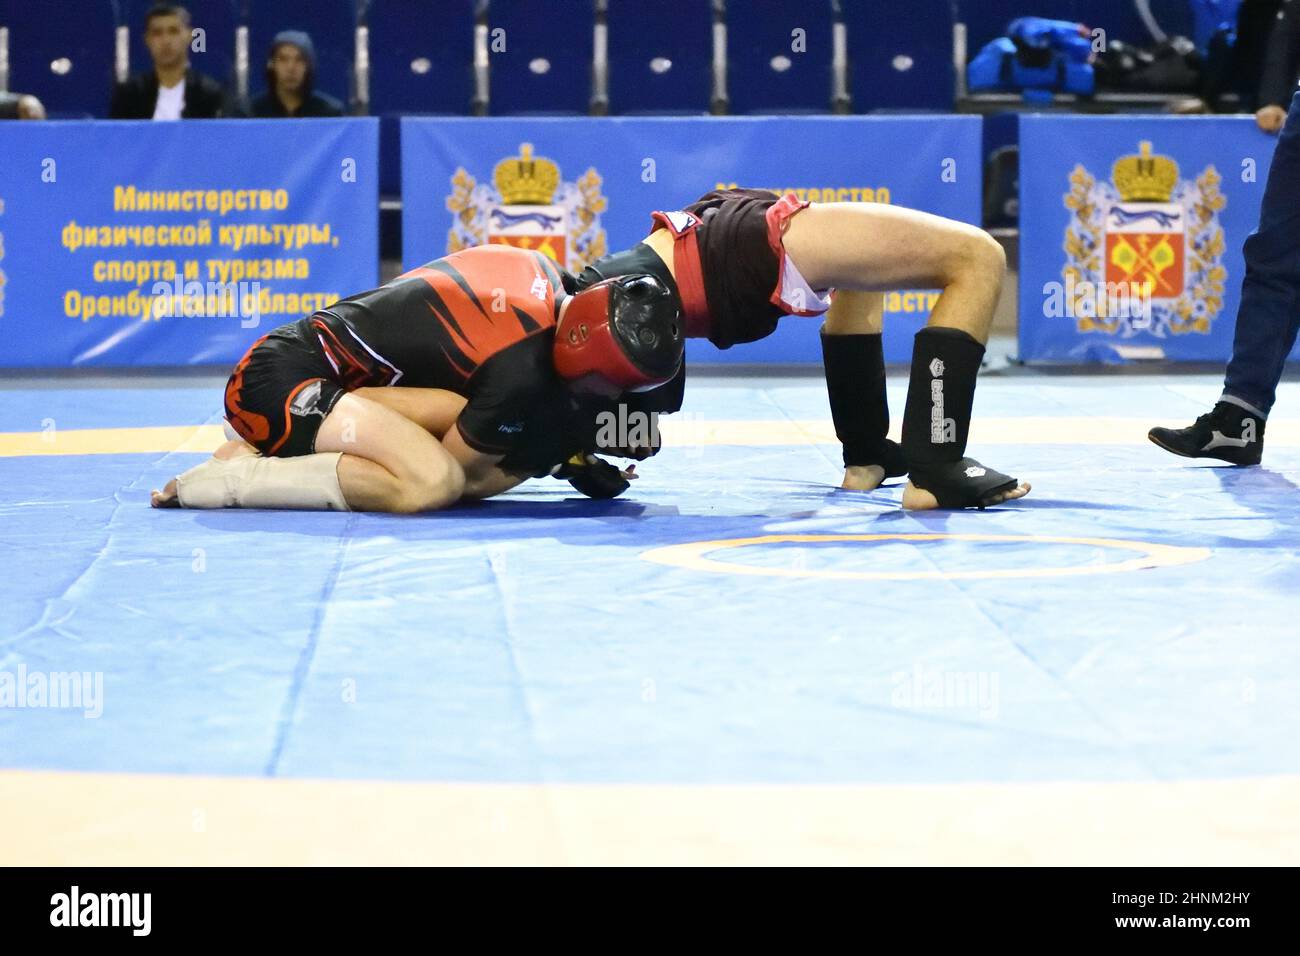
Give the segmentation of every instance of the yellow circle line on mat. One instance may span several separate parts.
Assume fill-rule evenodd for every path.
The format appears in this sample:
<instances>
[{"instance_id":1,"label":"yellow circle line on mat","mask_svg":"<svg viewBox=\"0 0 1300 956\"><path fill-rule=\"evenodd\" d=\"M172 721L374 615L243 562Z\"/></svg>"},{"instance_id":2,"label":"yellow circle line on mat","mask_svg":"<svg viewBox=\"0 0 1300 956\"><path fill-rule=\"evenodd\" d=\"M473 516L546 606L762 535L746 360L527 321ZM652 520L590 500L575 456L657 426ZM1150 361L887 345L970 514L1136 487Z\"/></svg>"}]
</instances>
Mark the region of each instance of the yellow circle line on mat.
<instances>
[{"instance_id":1,"label":"yellow circle line on mat","mask_svg":"<svg viewBox=\"0 0 1300 956\"><path fill-rule=\"evenodd\" d=\"M644 559L669 566L699 571L760 576L844 580L954 580L1064 577L1116 573L1189 564L1208 559L1211 549L1105 538L945 533L918 533L914 534L782 534L693 542L663 547L641 553ZM964 571L846 571L754 566L715 560L705 556L711 552L763 544L894 541L919 542L943 541L1014 542L1088 546L1138 552L1140 556L1123 562L1061 567L968 570Z\"/></svg>"}]
</instances>

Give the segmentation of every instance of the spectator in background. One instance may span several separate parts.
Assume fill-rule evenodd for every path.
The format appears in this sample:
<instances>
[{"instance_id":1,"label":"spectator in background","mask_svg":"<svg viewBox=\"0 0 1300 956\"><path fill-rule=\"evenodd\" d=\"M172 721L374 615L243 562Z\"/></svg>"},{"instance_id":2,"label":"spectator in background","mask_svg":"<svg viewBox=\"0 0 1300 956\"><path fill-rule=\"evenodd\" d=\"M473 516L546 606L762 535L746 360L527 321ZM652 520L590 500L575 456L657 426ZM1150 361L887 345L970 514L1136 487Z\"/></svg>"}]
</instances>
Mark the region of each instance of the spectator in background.
<instances>
[{"instance_id":1,"label":"spectator in background","mask_svg":"<svg viewBox=\"0 0 1300 956\"><path fill-rule=\"evenodd\" d=\"M313 42L307 33L293 30L279 32L274 38L266 68L267 91L253 99L250 110L252 116L261 118L334 117L343 115L343 105L339 100L313 90L316 59Z\"/></svg>"},{"instance_id":2,"label":"spectator in background","mask_svg":"<svg viewBox=\"0 0 1300 956\"><path fill-rule=\"evenodd\" d=\"M190 68L188 55L191 39L191 21L189 12L182 6L160 3L149 9L145 19L144 38L153 62L153 70L135 75L114 88L109 117L116 119L143 119L166 120L219 117L224 113L225 94L217 81Z\"/></svg>"},{"instance_id":3,"label":"spectator in background","mask_svg":"<svg viewBox=\"0 0 1300 956\"><path fill-rule=\"evenodd\" d=\"M1256 113L1257 125L1266 132L1278 132L1287 120L1287 106L1291 101L1300 79L1300 0L1284 0L1270 35L1260 85L1259 103L1260 107Z\"/></svg>"},{"instance_id":4,"label":"spectator in background","mask_svg":"<svg viewBox=\"0 0 1300 956\"><path fill-rule=\"evenodd\" d=\"M46 118L46 114L43 104L35 96L15 93L0 93L0 119L32 119L41 120Z\"/></svg>"}]
</instances>

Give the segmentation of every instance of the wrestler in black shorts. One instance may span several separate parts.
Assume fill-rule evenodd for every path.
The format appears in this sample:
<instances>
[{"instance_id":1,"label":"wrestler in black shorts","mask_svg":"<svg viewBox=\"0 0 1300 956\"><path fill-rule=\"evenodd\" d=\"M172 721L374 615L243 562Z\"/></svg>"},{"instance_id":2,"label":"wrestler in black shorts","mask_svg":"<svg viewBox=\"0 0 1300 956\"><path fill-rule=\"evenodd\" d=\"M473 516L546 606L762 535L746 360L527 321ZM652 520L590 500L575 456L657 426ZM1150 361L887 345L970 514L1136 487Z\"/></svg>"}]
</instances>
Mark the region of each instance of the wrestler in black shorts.
<instances>
[{"instance_id":1,"label":"wrestler in black shorts","mask_svg":"<svg viewBox=\"0 0 1300 956\"><path fill-rule=\"evenodd\" d=\"M888 439L889 423L882 336L877 327L820 336L832 417L844 451L845 487L862 487L875 467L886 477L910 474L912 487L932 493L939 507L983 507L1025 494L1030 488L965 456L976 377L984 352L984 341L953 324L922 328L915 339L902 446ZM679 210L653 212L651 236L665 228L671 236L671 271L653 238L596 262L578 276L578 288L626 272L653 273L678 296L688 337L704 337L723 350L767 337L785 315L818 316L830 311L832 289L813 289L785 249L785 237L790 221L810 204L789 193L783 196L755 188L713 190ZM975 291L979 319L992 318L986 289L1000 287L1004 266L1002 252L988 235L934 216L931 221L892 225L913 236L930 231L954 271L981 273L964 287ZM860 276L842 278L851 290L868 291L872 262L862 261ZM680 401L680 384L664 405ZM917 507L933 507L916 494ZM895 275L907 273L892 262Z\"/></svg>"},{"instance_id":2,"label":"wrestler in black shorts","mask_svg":"<svg viewBox=\"0 0 1300 956\"><path fill-rule=\"evenodd\" d=\"M666 228L673 234L676 280L658 254L644 242L600 260L578 274L577 289L616 275L648 273L660 278L680 300L689 337L706 338L720 350L762 339L773 333L783 315L818 316L830 307L828 291L812 289L806 284L783 249L781 235L790 219L809 204L788 193L784 198L765 190L737 188L711 191L679 211L652 213L652 228ZM827 378L837 430L845 447L845 465L882 464L890 476L906 473L898 446L885 438L888 428L883 352L879 336L835 336L826 355ZM676 411L681 407L685 368L673 383L640 398L659 411Z\"/></svg>"},{"instance_id":3,"label":"wrestler in black shorts","mask_svg":"<svg viewBox=\"0 0 1300 956\"><path fill-rule=\"evenodd\" d=\"M653 213L653 227L666 227L681 239L693 233L694 242L678 243L675 248L677 279L675 283L659 255L643 243L600 260L580 273L576 283L579 289L611 276L642 272L653 274L667 282L682 302L689 337L706 337L721 350L761 339L773 333L782 315L820 315L830 304L825 295L803 288L798 300L791 291L798 286L780 247L780 235L787 220L809 204L790 195L781 198L766 190L730 189L709 192L680 211Z\"/></svg>"}]
</instances>

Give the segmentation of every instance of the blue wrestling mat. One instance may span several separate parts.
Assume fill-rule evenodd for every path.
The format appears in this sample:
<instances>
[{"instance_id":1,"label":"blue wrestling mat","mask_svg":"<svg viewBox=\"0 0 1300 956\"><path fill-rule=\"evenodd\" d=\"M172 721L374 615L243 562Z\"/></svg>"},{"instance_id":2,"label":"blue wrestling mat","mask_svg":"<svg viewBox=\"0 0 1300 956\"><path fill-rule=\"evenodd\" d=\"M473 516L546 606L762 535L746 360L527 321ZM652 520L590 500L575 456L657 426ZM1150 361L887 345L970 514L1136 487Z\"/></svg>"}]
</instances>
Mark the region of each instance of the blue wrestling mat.
<instances>
[{"instance_id":1,"label":"blue wrestling mat","mask_svg":"<svg viewBox=\"0 0 1300 956\"><path fill-rule=\"evenodd\" d=\"M0 672L45 682L49 702L0 705L0 762L5 768L399 780L612 783L945 783L979 781L1159 781L1294 774L1300 671L1295 602L1300 576L1300 429L1294 419L1269 422L1264 468L1240 470L1170 457L1145 441L1149 425L1189 423L1218 393L1211 377L1026 377L985 377L978 396L972 454L1035 485L1028 499L982 513L903 513L898 484L869 494L845 492L819 378L694 379L683 415L665 427L665 448L622 500L589 502L552 478L530 482L504 498L421 518L332 513L151 511L148 491L201 459L216 430L199 428L188 452L180 426L216 425L220 382L203 380L172 387L8 387L0 396ZM103 680L97 699L81 709L49 706L59 673ZM1300 386L1285 385L1279 415L1300 407ZM891 405L899 417L904 381L891 379Z\"/></svg>"}]
</instances>

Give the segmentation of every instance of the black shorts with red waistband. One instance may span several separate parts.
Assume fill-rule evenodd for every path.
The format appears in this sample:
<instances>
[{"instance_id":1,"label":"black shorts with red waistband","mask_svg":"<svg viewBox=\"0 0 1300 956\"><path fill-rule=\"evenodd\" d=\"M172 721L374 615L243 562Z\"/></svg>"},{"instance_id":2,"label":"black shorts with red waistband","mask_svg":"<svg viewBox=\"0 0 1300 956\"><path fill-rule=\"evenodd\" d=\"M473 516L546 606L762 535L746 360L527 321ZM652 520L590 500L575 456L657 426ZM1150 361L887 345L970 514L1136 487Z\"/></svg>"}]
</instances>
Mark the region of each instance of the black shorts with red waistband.
<instances>
[{"instance_id":1,"label":"black shorts with red waistband","mask_svg":"<svg viewBox=\"0 0 1300 956\"><path fill-rule=\"evenodd\" d=\"M688 333L708 338L718 349L758 340L773 333L783 315L816 315L826 310L817 293L787 295L787 261L782 236L790 219L810 204L790 194L779 196L766 190L736 188L711 191L681 210L698 221L692 241L683 242L681 213L655 213L654 223L668 227L679 239L674 248L674 265L683 294ZM695 306L689 301L702 293L703 302ZM702 322L695 316L696 312L706 312Z\"/></svg>"},{"instance_id":2,"label":"black shorts with red waistband","mask_svg":"<svg viewBox=\"0 0 1300 956\"><path fill-rule=\"evenodd\" d=\"M815 291L790 297L787 293L787 260L781 238L790 219L810 204L789 193L782 197L765 190L737 188L711 191L680 211L653 213L651 229L666 228L674 235L674 278L655 251L643 243L625 251L611 254L586 267L575 280L579 290L599 280L619 275L647 273L660 277L679 300L689 337L707 338L720 349L758 340L773 334L781 317L792 314L815 315L825 311L826 305Z\"/></svg>"},{"instance_id":3,"label":"black shorts with red waistband","mask_svg":"<svg viewBox=\"0 0 1300 956\"><path fill-rule=\"evenodd\" d=\"M344 393L365 385L387 385L396 373L388 366L367 368L362 365L380 365L362 346L346 349L346 361L343 365L324 349L321 339L335 343L341 356L349 334L345 325L325 312L310 317L278 328L255 342L232 371L225 392L226 419L237 433L264 456L289 457L314 454L318 429Z\"/></svg>"},{"instance_id":4,"label":"black shorts with red waistband","mask_svg":"<svg viewBox=\"0 0 1300 956\"><path fill-rule=\"evenodd\" d=\"M719 348L755 341L772 334L786 311L770 300L779 283L780 262L770 244L767 217L768 210L779 201L775 194L761 190L733 189L710 192L683 209L701 220L697 235L701 275L710 316L707 338Z\"/></svg>"}]
</instances>

